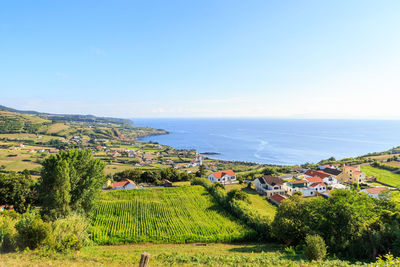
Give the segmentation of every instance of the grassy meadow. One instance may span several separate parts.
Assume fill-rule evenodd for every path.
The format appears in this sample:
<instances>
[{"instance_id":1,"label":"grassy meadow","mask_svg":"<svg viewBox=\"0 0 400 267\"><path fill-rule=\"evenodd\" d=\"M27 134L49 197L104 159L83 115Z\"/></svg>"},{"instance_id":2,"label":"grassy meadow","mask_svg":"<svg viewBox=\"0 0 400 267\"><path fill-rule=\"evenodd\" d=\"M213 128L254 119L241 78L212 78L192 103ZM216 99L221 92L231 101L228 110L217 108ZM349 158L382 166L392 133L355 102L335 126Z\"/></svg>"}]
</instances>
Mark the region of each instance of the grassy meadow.
<instances>
[{"instance_id":1,"label":"grassy meadow","mask_svg":"<svg viewBox=\"0 0 400 267\"><path fill-rule=\"evenodd\" d=\"M377 181L387 184L397 187L400 187L400 174L397 174L387 170L377 168L370 166L361 166L361 170L368 176L373 176L377 177Z\"/></svg>"},{"instance_id":2,"label":"grassy meadow","mask_svg":"<svg viewBox=\"0 0 400 267\"><path fill-rule=\"evenodd\" d=\"M375 265L359 262L353 262L330 258L320 261L309 262L300 254L285 253L280 245L270 244L249 243L245 244L229 244L211 243L209 244L137 244L113 246L99 246L85 247L78 253L69 253L63 254L35 251L31 251L16 253L0 254L0 267L13 266L19 267L24 266L51 266L58 267L71 266L76 267L103 266L113 266L117 267L136 266L139 264L141 254L146 251L151 255L149 266L247 266L251 267L264 266L291 266L314 267L325 266L332 267L340 266L344 267L351 266L373 266Z\"/></svg>"}]
</instances>

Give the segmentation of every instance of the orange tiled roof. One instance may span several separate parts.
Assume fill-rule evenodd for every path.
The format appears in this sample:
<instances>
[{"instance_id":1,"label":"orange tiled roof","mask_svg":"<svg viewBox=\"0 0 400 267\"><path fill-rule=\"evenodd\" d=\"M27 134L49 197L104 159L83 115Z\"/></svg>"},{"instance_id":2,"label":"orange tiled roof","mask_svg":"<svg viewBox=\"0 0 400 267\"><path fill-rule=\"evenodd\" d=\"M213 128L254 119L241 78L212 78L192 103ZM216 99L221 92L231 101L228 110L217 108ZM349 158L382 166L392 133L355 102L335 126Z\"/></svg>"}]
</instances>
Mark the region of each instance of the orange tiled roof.
<instances>
[{"instance_id":1,"label":"orange tiled roof","mask_svg":"<svg viewBox=\"0 0 400 267\"><path fill-rule=\"evenodd\" d=\"M214 172L213 174L215 177L219 179L220 178L226 175L227 174L231 176L235 176L236 174L231 170L224 170L226 171Z\"/></svg>"}]
</instances>

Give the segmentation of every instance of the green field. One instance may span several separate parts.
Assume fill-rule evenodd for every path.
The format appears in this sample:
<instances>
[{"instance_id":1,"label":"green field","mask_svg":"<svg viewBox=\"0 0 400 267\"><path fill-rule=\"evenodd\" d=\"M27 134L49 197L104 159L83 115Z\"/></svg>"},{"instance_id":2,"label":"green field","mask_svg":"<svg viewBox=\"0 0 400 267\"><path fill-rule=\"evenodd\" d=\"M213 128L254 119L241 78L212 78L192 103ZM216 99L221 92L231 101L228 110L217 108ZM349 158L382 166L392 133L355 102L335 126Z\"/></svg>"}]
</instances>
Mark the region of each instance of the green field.
<instances>
[{"instance_id":1,"label":"green field","mask_svg":"<svg viewBox=\"0 0 400 267\"><path fill-rule=\"evenodd\" d=\"M144 243L144 242L161 243L217 242L230 242L252 240L256 236L255 231L242 224L221 208L202 186L183 186L181 187L154 189L122 190L103 193L98 207L95 211L93 221L93 239L96 243L101 244Z\"/></svg>"},{"instance_id":2,"label":"green field","mask_svg":"<svg viewBox=\"0 0 400 267\"><path fill-rule=\"evenodd\" d=\"M362 166L361 169L366 175L367 177L370 176L375 176L377 179L377 181L387 184L397 187L400 187L400 174L396 174L390 171L372 167L373 166Z\"/></svg>"},{"instance_id":3,"label":"green field","mask_svg":"<svg viewBox=\"0 0 400 267\"><path fill-rule=\"evenodd\" d=\"M272 219L274 218L276 211L276 206L272 204L264 197L259 195L255 190L251 188L246 188L248 187L244 184L235 184L231 185L226 185L225 187L227 191L229 191L233 189L238 189L248 194L252 209L256 211L260 214L264 216L270 217Z\"/></svg>"},{"instance_id":4,"label":"green field","mask_svg":"<svg viewBox=\"0 0 400 267\"><path fill-rule=\"evenodd\" d=\"M148 266L247 266L251 267L264 266L272 266L335 267L339 266L343 267L352 266L377 266L373 263L351 262L338 259L334 257L329 257L325 260L309 262L300 254L289 254L284 252L281 246L274 244L249 243L245 244L213 244L204 245L194 244L137 244L114 246L99 246L85 247L78 253L61 253L34 251L28 251L13 253L0 254L0 266L11 266L15 267L28 266L51 266L55 267L76 266L82 267L103 266L123 267L139 265L140 257L143 252L148 252L151 256Z\"/></svg>"}]
</instances>

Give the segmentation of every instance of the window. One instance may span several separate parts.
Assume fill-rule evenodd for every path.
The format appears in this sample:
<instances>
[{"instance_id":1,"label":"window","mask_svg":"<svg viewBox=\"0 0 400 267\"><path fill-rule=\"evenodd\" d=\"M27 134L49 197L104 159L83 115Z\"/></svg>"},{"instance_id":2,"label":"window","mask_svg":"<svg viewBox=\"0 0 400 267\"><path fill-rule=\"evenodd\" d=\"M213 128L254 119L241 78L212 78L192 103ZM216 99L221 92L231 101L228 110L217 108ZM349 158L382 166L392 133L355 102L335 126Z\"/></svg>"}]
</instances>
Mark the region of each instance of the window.
<instances>
[{"instance_id":1,"label":"window","mask_svg":"<svg viewBox=\"0 0 400 267\"><path fill-rule=\"evenodd\" d=\"M313 195L313 192L309 193L312 195Z\"/></svg>"}]
</instances>

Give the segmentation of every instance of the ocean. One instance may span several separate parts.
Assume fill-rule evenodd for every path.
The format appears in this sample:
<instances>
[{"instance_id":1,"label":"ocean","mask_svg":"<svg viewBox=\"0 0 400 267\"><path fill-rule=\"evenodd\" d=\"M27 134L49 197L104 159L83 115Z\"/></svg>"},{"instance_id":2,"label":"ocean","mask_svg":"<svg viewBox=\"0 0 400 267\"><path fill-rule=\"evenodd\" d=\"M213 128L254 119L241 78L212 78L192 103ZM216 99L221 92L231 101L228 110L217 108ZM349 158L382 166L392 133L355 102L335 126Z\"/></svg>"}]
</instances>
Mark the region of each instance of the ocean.
<instances>
[{"instance_id":1,"label":"ocean","mask_svg":"<svg viewBox=\"0 0 400 267\"><path fill-rule=\"evenodd\" d=\"M194 149L202 153L207 152L220 153L208 157L226 160L243 161L267 164L294 165L308 162L315 163L332 156L338 159L363 155L372 152L384 151L400 145L400 121L378 120L313 120L279 119L176 119L133 119L136 126L148 126L167 130L171 134L142 138L141 141L153 141L180 149Z\"/></svg>"}]
</instances>

